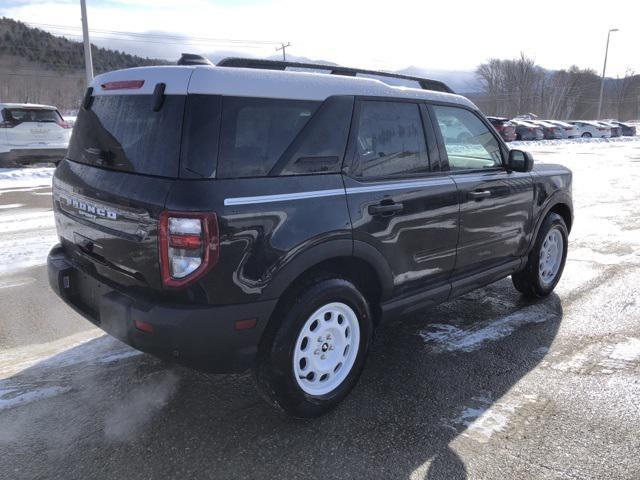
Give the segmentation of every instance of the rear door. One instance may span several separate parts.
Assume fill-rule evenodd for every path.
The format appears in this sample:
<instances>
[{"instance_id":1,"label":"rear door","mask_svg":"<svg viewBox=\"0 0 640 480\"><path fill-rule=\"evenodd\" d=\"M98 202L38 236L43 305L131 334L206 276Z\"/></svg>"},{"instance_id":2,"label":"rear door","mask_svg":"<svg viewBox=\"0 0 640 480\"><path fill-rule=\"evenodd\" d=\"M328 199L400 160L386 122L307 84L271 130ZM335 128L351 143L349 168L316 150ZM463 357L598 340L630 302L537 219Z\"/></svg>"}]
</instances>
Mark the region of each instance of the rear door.
<instances>
[{"instance_id":1,"label":"rear door","mask_svg":"<svg viewBox=\"0 0 640 480\"><path fill-rule=\"evenodd\" d=\"M3 109L5 140L10 148L42 148L65 145L68 140L68 131L62 117L55 109L35 107L8 107Z\"/></svg>"},{"instance_id":2,"label":"rear door","mask_svg":"<svg viewBox=\"0 0 640 480\"><path fill-rule=\"evenodd\" d=\"M507 149L477 113L458 106L434 105L430 107L438 126L454 124L470 133L462 142L457 136L447 136L448 128L441 128L437 133L441 147L441 152L448 162L450 174L458 189L460 206L460 226L456 261L452 281L455 290L473 282L474 275L482 277L492 270L508 269L519 262L521 256L525 254L532 225L533 186L530 173L509 172L503 167ZM500 277L501 272L495 274Z\"/></svg>"},{"instance_id":3,"label":"rear door","mask_svg":"<svg viewBox=\"0 0 640 480\"><path fill-rule=\"evenodd\" d=\"M349 151L346 157L352 161L346 168L344 178L356 250L363 244L373 246L388 262L393 275L394 295L407 296L430 289L434 300L444 300L450 292L448 278L454 266L458 226L458 204L455 184L446 172L441 172L436 142L424 105L400 100L361 99L357 101L352 125Z\"/></svg>"},{"instance_id":4,"label":"rear door","mask_svg":"<svg viewBox=\"0 0 640 480\"><path fill-rule=\"evenodd\" d=\"M126 79L116 78L121 83L96 82L94 94L79 113L66 159L57 168L53 180L54 206L58 231L65 249L72 257L88 269L119 284L156 289L161 287L158 247L158 219L170 190L178 176L183 115L189 71L184 71L184 78L176 78L180 72L168 77L164 94L159 106L153 94L157 79L147 78L140 72L129 72L138 83L128 84Z\"/></svg>"}]
</instances>

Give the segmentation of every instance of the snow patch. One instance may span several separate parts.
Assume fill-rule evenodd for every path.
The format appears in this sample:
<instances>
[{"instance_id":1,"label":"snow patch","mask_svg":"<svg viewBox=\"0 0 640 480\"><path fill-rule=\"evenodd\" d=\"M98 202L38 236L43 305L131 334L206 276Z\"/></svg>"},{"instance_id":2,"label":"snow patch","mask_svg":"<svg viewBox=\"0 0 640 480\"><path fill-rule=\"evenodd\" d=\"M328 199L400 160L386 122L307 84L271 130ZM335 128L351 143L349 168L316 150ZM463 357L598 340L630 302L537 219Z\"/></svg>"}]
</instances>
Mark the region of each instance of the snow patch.
<instances>
[{"instance_id":1,"label":"snow patch","mask_svg":"<svg viewBox=\"0 0 640 480\"><path fill-rule=\"evenodd\" d=\"M529 147L546 147L551 146L555 147L562 146L582 145L609 144L635 142L640 142L640 137L634 137L597 138L581 138L567 139L547 140L525 141L517 141L511 142L507 145L512 149L526 149Z\"/></svg>"},{"instance_id":2,"label":"snow patch","mask_svg":"<svg viewBox=\"0 0 640 480\"><path fill-rule=\"evenodd\" d=\"M458 417L450 421L445 422L445 424L455 429L461 425L467 429L460 435L471 438L481 443L487 443L495 433L504 431L509 425L513 418L522 407L526 405L537 401L537 395L526 395L506 401L498 402L493 403L492 399L486 395L472 397L471 404L463 409Z\"/></svg>"},{"instance_id":3,"label":"snow patch","mask_svg":"<svg viewBox=\"0 0 640 480\"><path fill-rule=\"evenodd\" d=\"M15 204L10 204L0 205L0 210L4 210L18 208L19 208L25 205L24 204L18 203L13 203Z\"/></svg>"},{"instance_id":4,"label":"snow patch","mask_svg":"<svg viewBox=\"0 0 640 480\"><path fill-rule=\"evenodd\" d=\"M48 210L49 211L35 211L13 214L4 214L0 215L0 233L9 233L30 230L39 230L43 228L48 228L55 227L55 223L52 211Z\"/></svg>"},{"instance_id":5,"label":"snow patch","mask_svg":"<svg viewBox=\"0 0 640 480\"><path fill-rule=\"evenodd\" d=\"M49 167L43 167L39 168L0 168L0 189L43 186L51 187L52 178L55 168Z\"/></svg>"},{"instance_id":6,"label":"snow patch","mask_svg":"<svg viewBox=\"0 0 640 480\"><path fill-rule=\"evenodd\" d=\"M418 333L427 344L431 344L436 352L469 352L479 349L486 343L494 342L512 334L516 330L528 324L545 322L557 315L547 306L541 305L532 305L493 321L483 322L464 328L446 324L432 324Z\"/></svg>"},{"instance_id":7,"label":"snow patch","mask_svg":"<svg viewBox=\"0 0 640 480\"><path fill-rule=\"evenodd\" d=\"M38 388L17 394L13 394L20 389L15 388L0 389L0 411L18 406L23 406L30 403L62 394L71 390L70 387L51 386L49 387Z\"/></svg>"},{"instance_id":8,"label":"snow patch","mask_svg":"<svg viewBox=\"0 0 640 480\"><path fill-rule=\"evenodd\" d=\"M609 358L616 360L620 360L628 362L633 362L640 359L640 339L633 338L629 338L626 342L620 343L615 345L613 350L609 356Z\"/></svg>"}]
</instances>

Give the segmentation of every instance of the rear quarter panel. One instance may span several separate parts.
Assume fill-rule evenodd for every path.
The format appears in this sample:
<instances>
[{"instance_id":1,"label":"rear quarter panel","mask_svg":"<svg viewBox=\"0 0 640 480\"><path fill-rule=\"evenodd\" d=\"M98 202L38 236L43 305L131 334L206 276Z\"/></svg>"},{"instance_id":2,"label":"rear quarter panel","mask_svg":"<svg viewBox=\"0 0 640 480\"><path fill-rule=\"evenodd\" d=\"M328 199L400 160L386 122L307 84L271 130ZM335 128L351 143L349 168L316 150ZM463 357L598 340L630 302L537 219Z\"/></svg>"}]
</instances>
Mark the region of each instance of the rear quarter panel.
<instances>
[{"instance_id":1,"label":"rear quarter panel","mask_svg":"<svg viewBox=\"0 0 640 480\"><path fill-rule=\"evenodd\" d=\"M352 233L341 174L332 175L247 178L223 180L176 180L165 205L168 210L184 211L187 204L190 211L213 211L217 214L220 232L220 254L218 264L191 289L193 294L203 296L202 300L212 304L228 304L264 300L276 295L268 288L273 279L300 255L319 245L336 245L336 255L352 253ZM322 196L303 198L284 197L277 202L280 195L325 192Z\"/></svg>"}]
</instances>

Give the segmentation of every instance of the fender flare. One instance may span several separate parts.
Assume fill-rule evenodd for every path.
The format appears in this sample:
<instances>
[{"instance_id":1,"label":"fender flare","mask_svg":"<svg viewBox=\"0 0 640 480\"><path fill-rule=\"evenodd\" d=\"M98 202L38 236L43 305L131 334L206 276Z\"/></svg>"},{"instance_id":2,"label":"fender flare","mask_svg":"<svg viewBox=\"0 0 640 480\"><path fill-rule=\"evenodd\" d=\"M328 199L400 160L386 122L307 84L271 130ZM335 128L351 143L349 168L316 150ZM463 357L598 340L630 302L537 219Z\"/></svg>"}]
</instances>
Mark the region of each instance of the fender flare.
<instances>
[{"instance_id":1,"label":"fender flare","mask_svg":"<svg viewBox=\"0 0 640 480\"><path fill-rule=\"evenodd\" d=\"M544 220L552 208L559 204L563 204L568 206L571 213L572 223L573 225L573 211L572 198L567 192L560 190L555 192L546 200L541 209L537 219L535 225L527 250L527 254L530 253L534 245L540 229Z\"/></svg>"},{"instance_id":2,"label":"fender flare","mask_svg":"<svg viewBox=\"0 0 640 480\"><path fill-rule=\"evenodd\" d=\"M372 246L364 242L347 239L337 239L324 242L305 250L286 262L275 274L263 293L264 298L279 298L294 281L306 271L325 261L341 257L354 257L364 261L373 268L377 275L382 291L382 298L387 298L391 293L393 286L393 278L390 266L382 254Z\"/></svg>"}]
</instances>

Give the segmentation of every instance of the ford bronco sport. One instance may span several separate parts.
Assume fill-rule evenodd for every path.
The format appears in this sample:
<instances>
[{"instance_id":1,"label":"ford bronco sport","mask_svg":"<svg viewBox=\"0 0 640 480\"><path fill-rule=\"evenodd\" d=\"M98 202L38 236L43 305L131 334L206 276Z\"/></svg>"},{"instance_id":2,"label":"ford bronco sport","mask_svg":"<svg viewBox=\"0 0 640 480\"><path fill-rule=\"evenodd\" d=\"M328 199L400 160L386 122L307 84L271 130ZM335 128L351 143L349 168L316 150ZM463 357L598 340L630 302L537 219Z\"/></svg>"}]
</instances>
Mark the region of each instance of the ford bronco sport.
<instances>
[{"instance_id":1,"label":"ford bronco sport","mask_svg":"<svg viewBox=\"0 0 640 480\"><path fill-rule=\"evenodd\" d=\"M275 405L296 417L316 417L338 404L354 386L363 367L375 327L385 318L414 312L511 275L516 289L529 297L546 297L562 277L572 220L571 171L556 165L533 166L530 154L509 148L473 103L436 81L379 73L337 67L229 59L216 66L194 65L136 68L98 75L85 95L65 160L58 165L52 182L55 217L60 242L48 256L49 283L62 299L100 328L141 351L212 372L237 372L253 367L261 393ZM390 85L402 81L414 87Z\"/></svg>"}]
</instances>

